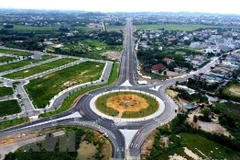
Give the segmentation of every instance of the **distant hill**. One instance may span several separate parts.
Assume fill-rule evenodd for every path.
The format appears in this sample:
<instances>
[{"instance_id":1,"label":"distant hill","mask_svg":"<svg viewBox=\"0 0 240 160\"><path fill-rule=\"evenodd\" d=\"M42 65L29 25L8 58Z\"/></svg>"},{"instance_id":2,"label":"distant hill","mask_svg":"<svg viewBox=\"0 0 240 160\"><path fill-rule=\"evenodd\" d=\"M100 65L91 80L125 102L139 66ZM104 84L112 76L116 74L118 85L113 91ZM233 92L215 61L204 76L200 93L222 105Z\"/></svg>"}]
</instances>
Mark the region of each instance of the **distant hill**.
<instances>
[{"instance_id":1,"label":"distant hill","mask_svg":"<svg viewBox=\"0 0 240 160\"><path fill-rule=\"evenodd\" d=\"M83 15L88 16L105 16L105 14L100 12L85 12L87 13L83 13Z\"/></svg>"}]
</instances>

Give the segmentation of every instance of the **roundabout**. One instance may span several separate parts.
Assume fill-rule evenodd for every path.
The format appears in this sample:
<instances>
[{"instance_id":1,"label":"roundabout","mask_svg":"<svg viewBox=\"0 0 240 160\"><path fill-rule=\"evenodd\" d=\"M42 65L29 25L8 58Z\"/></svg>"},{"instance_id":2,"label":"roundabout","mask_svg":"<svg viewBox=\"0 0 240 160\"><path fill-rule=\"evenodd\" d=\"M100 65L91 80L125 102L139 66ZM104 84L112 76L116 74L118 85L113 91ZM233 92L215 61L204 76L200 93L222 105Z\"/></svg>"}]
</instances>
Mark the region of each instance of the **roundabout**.
<instances>
[{"instance_id":1,"label":"roundabout","mask_svg":"<svg viewBox=\"0 0 240 160\"><path fill-rule=\"evenodd\" d=\"M137 71L136 63L137 59L134 50L132 34L132 23L129 18L126 25L125 43L124 44L120 60L120 65L117 79L113 84L90 91L88 93L81 95L72 108L60 114L47 118L41 119L1 131L0 136L18 132L28 131L52 127L55 126L68 126L66 125L83 126L88 127L98 131L108 138L112 145L112 160L122 160L126 159L133 160L140 160L141 147L148 135L156 128L171 121L176 114L176 109L177 107L173 100L165 94L165 89L181 79L170 79L160 83L161 87L155 90L152 90L153 85L145 86L138 85L136 77ZM101 82L99 82L100 86L108 82L111 70L106 70ZM61 105L62 96L53 103Z\"/></svg>"},{"instance_id":2,"label":"roundabout","mask_svg":"<svg viewBox=\"0 0 240 160\"><path fill-rule=\"evenodd\" d=\"M91 110L97 114L99 116L112 120L118 120L126 122L142 121L154 118L162 114L165 108L165 105L161 99L156 96L142 91L134 90L128 90L124 89L126 90L114 90L102 93L97 95L92 98L90 102L90 106Z\"/></svg>"}]
</instances>

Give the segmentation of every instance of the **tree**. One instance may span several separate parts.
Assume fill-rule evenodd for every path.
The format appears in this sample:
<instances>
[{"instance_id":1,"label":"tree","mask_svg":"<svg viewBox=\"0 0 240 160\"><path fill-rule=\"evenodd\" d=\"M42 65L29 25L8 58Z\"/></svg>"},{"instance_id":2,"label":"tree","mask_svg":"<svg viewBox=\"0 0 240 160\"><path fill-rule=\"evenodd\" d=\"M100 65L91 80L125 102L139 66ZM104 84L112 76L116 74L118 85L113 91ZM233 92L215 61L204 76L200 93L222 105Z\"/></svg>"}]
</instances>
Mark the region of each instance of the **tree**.
<instances>
[{"instance_id":1,"label":"tree","mask_svg":"<svg viewBox=\"0 0 240 160\"><path fill-rule=\"evenodd\" d=\"M196 115L194 115L193 120L195 123L197 122L198 118Z\"/></svg>"},{"instance_id":2,"label":"tree","mask_svg":"<svg viewBox=\"0 0 240 160\"><path fill-rule=\"evenodd\" d=\"M166 76L167 75L167 71L166 70L162 73Z\"/></svg>"},{"instance_id":3,"label":"tree","mask_svg":"<svg viewBox=\"0 0 240 160\"><path fill-rule=\"evenodd\" d=\"M15 160L16 158L16 154L11 152L5 156L4 160Z\"/></svg>"},{"instance_id":4,"label":"tree","mask_svg":"<svg viewBox=\"0 0 240 160\"><path fill-rule=\"evenodd\" d=\"M177 85L175 86L179 85L179 81L176 81L175 85Z\"/></svg>"},{"instance_id":5,"label":"tree","mask_svg":"<svg viewBox=\"0 0 240 160\"><path fill-rule=\"evenodd\" d=\"M206 120L207 119L208 119L211 113L211 109L208 107L204 107L201 111L201 112Z\"/></svg>"}]
</instances>

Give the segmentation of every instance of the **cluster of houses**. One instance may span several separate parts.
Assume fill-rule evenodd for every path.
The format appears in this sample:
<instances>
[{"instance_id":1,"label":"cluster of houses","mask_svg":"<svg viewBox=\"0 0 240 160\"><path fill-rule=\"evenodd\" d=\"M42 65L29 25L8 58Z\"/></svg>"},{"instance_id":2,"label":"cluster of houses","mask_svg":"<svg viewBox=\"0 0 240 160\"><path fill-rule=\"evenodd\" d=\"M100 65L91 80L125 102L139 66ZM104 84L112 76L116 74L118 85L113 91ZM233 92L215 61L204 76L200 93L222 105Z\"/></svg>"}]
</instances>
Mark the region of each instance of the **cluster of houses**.
<instances>
[{"instance_id":1,"label":"cluster of houses","mask_svg":"<svg viewBox=\"0 0 240 160\"><path fill-rule=\"evenodd\" d=\"M190 110L196 109L197 107L201 106L201 107L205 106L209 106L209 104L203 103L202 102L200 103L193 102L179 97L177 98L177 102L183 111L186 112ZM187 94L192 95L196 94L197 92L197 91L190 88L184 85L176 85L172 86L172 89L176 89L185 91Z\"/></svg>"},{"instance_id":2,"label":"cluster of houses","mask_svg":"<svg viewBox=\"0 0 240 160\"><path fill-rule=\"evenodd\" d=\"M156 30L138 30L136 33L137 36L141 38L141 40L139 43L139 47L143 48L145 50L152 50L157 47L159 50L163 50L163 49L167 43L169 49L171 49L171 47L183 47L189 44L189 47L195 49L201 50L206 53L212 53L217 54L223 52L223 53L231 51L240 48L240 33L236 32L232 32L230 33L226 31L226 32L221 33L216 29L206 29L195 31L190 32L182 31L166 31L162 29L158 29ZM164 45L163 41L165 41Z\"/></svg>"},{"instance_id":3,"label":"cluster of houses","mask_svg":"<svg viewBox=\"0 0 240 160\"><path fill-rule=\"evenodd\" d=\"M223 52L227 52L240 48L240 41L238 38L237 40L233 39L232 34L231 35L231 36L216 35L212 35L207 39L202 39L205 41L202 41L192 42L189 47L192 48L197 49L201 49L205 51L206 53L210 53L217 54ZM238 36L238 33L233 34L236 36Z\"/></svg>"},{"instance_id":4,"label":"cluster of houses","mask_svg":"<svg viewBox=\"0 0 240 160\"><path fill-rule=\"evenodd\" d=\"M133 17L133 23L136 24L182 24L182 25L186 24L190 25L189 24L197 25L199 24L212 25L220 25L222 26L239 25L240 21L238 16L232 15L220 15L204 14L206 13L200 15L198 14L180 13L173 13L161 12L157 13L147 14L143 12L144 13L136 13L135 16L132 12L131 17Z\"/></svg>"},{"instance_id":5,"label":"cluster of houses","mask_svg":"<svg viewBox=\"0 0 240 160\"><path fill-rule=\"evenodd\" d=\"M137 30L135 33L135 37L139 37L139 41L138 45L140 49L147 50L154 50L158 49L159 51L168 50L175 50L175 48L185 48L186 46L194 50L200 51L199 54L188 55L184 56L186 62L190 63L193 67L194 70L201 67L209 61L209 52L216 55L221 53L225 53L240 48L240 34L236 31L220 31L217 29L206 29L198 30L190 32L182 31L168 31L161 29L157 29L155 30ZM155 74L161 74L167 69L167 65L175 60L166 57L162 61L167 63L161 63L151 66L151 72ZM170 77L178 76L179 74L183 74L188 71L188 68L182 68L176 67L173 72L168 71ZM212 75L221 74L218 70L220 69L218 68L212 71L214 73L210 73L211 76L206 76L209 81L219 81L223 78L215 78L211 79ZM226 59L221 65L225 66L226 65L235 66L233 60L230 60L231 63L229 63L229 59Z\"/></svg>"},{"instance_id":6,"label":"cluster of houses","mask_svg":"<svg viewBox=\"0 0 240 160\"><path fill-rule=\"evenodd\" d=\"M155 74L159 74L166 69L168 68L163 64L161 63L158 64L154 65L151 67L151 72ZM162 61L166 63L168 65L173 62L174 62L174 60L170 58L167 58L167 57L162 60Z\"/></svg>"},{"instance_id":7,"label":"cluster of houses","mask_svg":"<svg viewBox=\"0 0 240 160\"><path fill-rule=\"evenodd\" d=\"M200 75L196 78L200 78L200 80L203 80L211 84L214 83L223 84L228 82L228 81L232 76L233 72L240 69L240 53L231 53L227 55L227 57L220 59L220 62L216 66L211 68L211 70L202 75ZM239 77L237 79L240 83L240 77Z\"/></svg>"},{"instance_id":8,"label":"cluster of houses","mask_svg":"<svg viewBox=\"0 0 240 160\"><path fill-rule=\"evenodd\" d=\"M200 55L195 55L185 56L185 61L193 65L194 70L195 69L199 68L203 65L209 61L209 57L208 59L207 54L198 54Z\"/></svg>"},{"instance_id":9,"label":"cluster of houses","mask_svg":"<svg viewBox=\"0 0 240 160\"><path fill-rule=\"evenodd\" d=\"M88 26L90 28L102 28L102 24L100 23L89 23Z\"/></svg>"},{"instance_id":10,"label":"cluster of houses","mask_svg":"<svg viewBox=\"0 0 240 160\"><path fill-rule=\"evenodd\" d=\"M185 56L185 61L191 64L192 64L194 70L201 67L208 62L209 62L209 59L206 54L202 54L198 55L195 55ZM183 67L175 67L173 72L168 70L167 71L167 75L171 77L178 76L182 74L185 74L188 70L189 72L189 68ZM151 68L151 72L155 74L160 74L165 70L167 69L167 66L161 63L154 65ZM165 57L162 61L165 62L166 65L168 65L174 61L173 59Z\"/></svg>"},{"instance_id":11,"label":"cluster of houses","mask_svg":"<svg viewBox=\"0 0 240 160\"><path fill-rule=\"evenodd\" d=\"M233 77L232 76L233 72L240 69L240 52L235 52L237 53L228 53L226 57L219 59L220 63L219 63L214 67L210 68L212 69L210 70L204 74L196 75L194 76L195 80L200 81L200 80L203 81L207 82L210 84L214 83L218 83L221 86L223 86L228 83L229 79ZM183 110L184 111L188 111L196 108L199 106L205 106L209 105L204 103L198 104L194 103L187 100L186 99L178 98L178 102L181 107ZM189 95L193 95L194 94L198 92L186 86L182 85L176 85L172 88L175 88L186 91ZM239 82L240 82L240 76L238 76L236 80Z\"/></svg>"}]
</instances>

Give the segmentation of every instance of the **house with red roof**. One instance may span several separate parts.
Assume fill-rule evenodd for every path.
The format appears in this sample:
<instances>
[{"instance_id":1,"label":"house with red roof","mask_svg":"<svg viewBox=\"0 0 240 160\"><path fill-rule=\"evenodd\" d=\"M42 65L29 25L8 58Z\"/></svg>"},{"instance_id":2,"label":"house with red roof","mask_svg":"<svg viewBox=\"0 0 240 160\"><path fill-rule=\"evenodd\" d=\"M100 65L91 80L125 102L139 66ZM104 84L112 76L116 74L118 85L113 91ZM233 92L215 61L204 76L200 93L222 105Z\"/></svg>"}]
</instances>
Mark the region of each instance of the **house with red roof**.
<instances>
[{"instance_id":1,"label":"house with red roof","mask_svg":"<svg viewBox=\"0 0 240 160\"><path fill-rule=\"evenodd\" d=\"M151 69L152 73L157 73L158 75L159 71L162 71L166 69L166 68L163 64L159 63L160 64L153 65Z\"/></svg>"},{"instance_id":2,"label":"house with red roof","mask_svg":"<svg viewBox=\"0 0 240 160\"><path fill-rule=\"evenodd\" d=\"M168 64L171 64L169 63L173 62L175 61L169 58L165 58L162 60Z\"/></svg>"},{"instance_id":3,"label":"house with red roof","mask_svg":"<svg viewBox=\"0 0 240 160\"><path fill-rule=\"evenodd\" d=\"M192 102L190 102L184 99L178 98L178 101L180 105L185 112L196 108L196 105Z\"/></svg>"}]
</instances>

